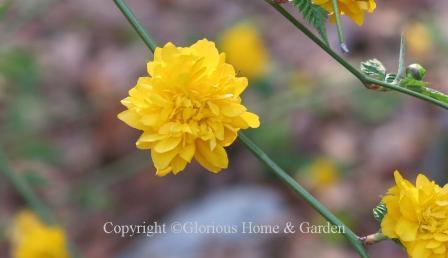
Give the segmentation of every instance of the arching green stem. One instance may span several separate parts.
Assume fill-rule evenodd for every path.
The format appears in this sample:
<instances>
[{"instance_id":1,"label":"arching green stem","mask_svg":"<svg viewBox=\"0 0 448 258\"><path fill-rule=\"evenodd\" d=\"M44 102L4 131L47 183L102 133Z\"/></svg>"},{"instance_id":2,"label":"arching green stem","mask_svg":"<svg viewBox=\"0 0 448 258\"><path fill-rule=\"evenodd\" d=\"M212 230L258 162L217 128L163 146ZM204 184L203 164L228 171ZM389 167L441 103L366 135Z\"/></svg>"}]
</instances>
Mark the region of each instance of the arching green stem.
<instances>
[{"instance_id":1,"label":"arching green stem","mask_svg":"<svg viewBox=\"0 0 448 258\"><path fill-rule=\"evenodd\" d=\"M317 45L345 68L351 73L364 85L369 88L369 86L373 84L382 86L385 88L389 89L412 96L431 103L435 105L443 108L448 110L448 104L445 103L438 100L422 94L403 87L398 86L398 85L376 80L369 77L365 75L360 71L349 63L342 57L324 43L312 32L304 25L289 13L288 11L278 4L270 0L263 0L274 8L303 33Z\"/></svg>"}]
</instances>

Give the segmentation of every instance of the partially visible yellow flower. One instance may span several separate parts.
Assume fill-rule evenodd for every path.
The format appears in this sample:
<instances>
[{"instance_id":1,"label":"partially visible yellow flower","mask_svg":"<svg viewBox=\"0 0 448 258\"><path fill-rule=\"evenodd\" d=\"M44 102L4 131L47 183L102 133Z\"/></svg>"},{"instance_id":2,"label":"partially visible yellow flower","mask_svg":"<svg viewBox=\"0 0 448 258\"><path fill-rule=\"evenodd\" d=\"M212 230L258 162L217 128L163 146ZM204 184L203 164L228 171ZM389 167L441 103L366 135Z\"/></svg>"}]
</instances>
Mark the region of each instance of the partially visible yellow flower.
<instances>
[{"instance_id":1,"label":"partially visible yellow flower","mask_svg":"<svg viewBox=\"0 0 448 258\"><path fill-rule=\"evenodd\" d=\"M237 71L241 72L241 75L249 77L251 79L259 78L266 74L268 67L269 57L268 52L260 35L256 27L251 22L242 22L226 30L221 37L221 44L222 50L226 53L227 61L234 66Z\"/></svg>"},{"instance_id":2,"label":"partially visible yellow flower","mask_svg":"<svg viewBox=\"0 0 448 258\"><path fill-rule=\"evenodd\" d=\"M410 24L405 27L404 34L406 41L407 48L411 55L418 58L423 58L430 52L433 45L432 38L431 34L427 26L419 22L415 22Z\"/></svg>"},{"instance_id":3,"label":"partially visible yellow flower","mask_svg":"<svg viewBox=\"0 0 448 258\"><path fill-rule=\"evenodd\" d=\"M310 183L314 186L320 188L325 188L335 184L339 178L339 170L334 162L326 158L317 158L312 162L306 170L306 174L309 179Z\"/></svg>"},{"instance_id":4,"label":"partially visible yellow flower","mask_svg":"<svg viewBox=\"0 0 448 258\"><path fill-rule=\"evenodd\" d=\"M258 116L247 111L246 107L242 105L240 96L249 83L245 77L237 77L234 68L225 62L225 54L219 54L214 43L205 39L199 41L190 47L177 47L171 43L166 44L163 48L157 48L154 55L154 61L148 62L148 69L149 77L141 77L138 81L136 86L129 91L130 96L121 101L128 109L117 116L130 126L143 132L136 144L138 148L151 150L152 159L157 170L157 175L163 176L171 172L176 174L184 169L189 162L194 158L204 167L212 172L218 172L228 166L227 152L224 148L232 144L235 140L240 129L255 128L260 125Z\"/></svg>"},{"instance_id":5,"label":"partially visible yellow flower","mask_svg":"<svg viewBox=\"0 0 448 258\"><path fill-rule=\"evenodd\" d=\"M364 21L365 12L371 13L375 10L376 6L375 0L338 0L338 4L339 10L341 15L347 15L359 26L363 25ZM332 21L334 21L334 11L332 3L332 0L312 0L313 4L318 5L322 7L327 11L328 11L331 16Z\"/></svg>"},{"instance_id":6,"label":"partially visible yellow flower","mask_svg":"<svg viewBox=\"0 0 448 258\"><path fill-rule=\"evenodd\" d=\"M44 224L30 211L23 211L18 214L14 220L12 228L12 258L69 258L66 240L63 230L55 226L48 226Z\"/></svg>"},{"instance_id":7,"label":"partially visible yellow flower","mask_svg":"<svg viewBox=\"0 0 448 258\"><path fill-rule=\"evenodd\" d=\"M448 257L448 184L442 188L422 174L418 175L415 186L407 180L403 179L399 172L395 171L394 175L395 177L396 185L389 190L383 201L387 208L387 213L381 223L382 232L389 238L398 239L405 247L408 253L411 258L444 258Z\"/></svg>"}]
</instances>

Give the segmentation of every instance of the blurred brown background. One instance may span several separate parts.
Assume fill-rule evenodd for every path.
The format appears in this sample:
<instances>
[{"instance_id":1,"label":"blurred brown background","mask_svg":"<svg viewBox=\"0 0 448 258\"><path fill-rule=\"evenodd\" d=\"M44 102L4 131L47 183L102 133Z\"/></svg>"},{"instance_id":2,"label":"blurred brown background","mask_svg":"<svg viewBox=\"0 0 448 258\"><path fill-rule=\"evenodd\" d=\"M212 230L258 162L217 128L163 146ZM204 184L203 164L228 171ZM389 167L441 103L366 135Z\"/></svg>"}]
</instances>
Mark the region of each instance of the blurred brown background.
<instances>
[{"instance_id":1,"label":"blurred brown background","mask_svg":"<svg viewBox=\"0 0 448 258\"><path fill-rule=\"evenodd\" d=\"M257 235L160 236L124 238L103 233L103 224L107 221L122 224L146 221L197 220L201 222L231 223L246 220L270 223L286 221L305 221L324 223L321 218L274 177L239 143L229 148L230 168L216 175L210 174L195 163L177 176L156 177L149 155L134 148L138 133L115 118L123 108L119 102L140 76L145 76L146 62L151 59L151 54L110 0L46 1L6 0L0 2L0 77L0 143L15 171L26 179L54 210L85 257L197 258L340 257L357 257L341 236L304 234L263 236ZM419 100L392 92L367 91L358 81L316 46L262 0L245 1L241 0L127 0L129 5L145 27L161 44L171 41L178 45L188 45L204 37L219 42L222 33L248 20L259 33L269 54L267 72L252 81L244 97L249 108L261 116L262 126L249 135L284 168L292 174L357 233L363 235L375 232L379 228L370 213L392 182L392 172L397 168L410 179L422 171L443 185L447 180L448 112ZM407 63L418 62L429 70L427 79L435 89L447 92L448 48L448 2L439 0L378 0L376 12L367 15L365 26L359 27L343 17L350 53L347 57L356 67L362 61L376 56L392 71L396 70L401 31L408 40ZM24 202L5 179L0 176L0 257L9 257L8 226L15 213L24 207ZM390 241L369 248L372 257L405 257L403 251ZM337 50L335 26L328 25L331 44ZM288 10L298 13L288 4Z\"/></svg>"}]
</instances>

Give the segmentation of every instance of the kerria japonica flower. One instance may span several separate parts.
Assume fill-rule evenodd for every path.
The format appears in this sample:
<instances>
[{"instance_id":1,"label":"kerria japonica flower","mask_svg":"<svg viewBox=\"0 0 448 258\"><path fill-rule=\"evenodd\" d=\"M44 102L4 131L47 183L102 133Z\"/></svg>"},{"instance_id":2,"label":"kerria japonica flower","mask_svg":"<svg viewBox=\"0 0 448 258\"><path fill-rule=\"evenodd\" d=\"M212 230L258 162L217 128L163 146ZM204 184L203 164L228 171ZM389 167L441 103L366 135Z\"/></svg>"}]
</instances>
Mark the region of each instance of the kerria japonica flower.
<instances>
[{"instance_id":1,"label":"kerria japonica flower","mask_svg":"<svg viewBox=\"0 0 448 258\"><path fill-rule=\"evenodd\" d=\"M383 201L387 208L387 213L383 219L381 225L382 232L388 237L394 239L398 239L406 249L410 258L448 258L448 184L442 188L422 174L418 175L415 186L403 178L397 170L394 175L395 176L396 186L389 189Z\"/></svg>"},{"instance_id":2,"label":"kerria japonica flower","mask_svg":"<svg viewBox=\"0 0 448 258\"><path fill-rule=\"evenodd\" d=\"M12 258L68 258L70 257L67 250L67 243L65 235L62 229L56 226L48 226L41 222L38 217L29 211L22 211L15 217L11 231L12 253Z\"/></svg>"},{"instance_id":3,"label":"kerria japonica flower","mask_svg":"<svg viewBox=\"0 0 448 258\"><path fill-rule=\"evenodd\" d=\"M156 48L154 55L154 60L147 64L149 77L140 77L136 86L129 91L129 97L122 100L122 104L128 109L117 116L130 126L143 132L136 144L138 148L150 150L152 159L157 171L157 176L164 176L171 172L176 174L184 169L193 158L208 170L215 173L228 167L228 158L225 148L234 142L240 129L257 128L260 124L258 116L248 111L246 107L242 104L240 95L248 85L248 80L243 77L237 77L235 70L232 65L226 63L225 54L219 53L214 43L204 39L189 47L176 47L173 43L168 43L162 48Z\"/></svg>"},{"instance_id":4,"label":"kerria japonica flower","mask_svg":"<svg viewBox=\"0 0 448 258\"><path fill-rule=\"evenodd\" d=\"M375 0L338 0L338 4L339 10L341 15L347 15L359 26L363 25L364 21L364 17L366 12L372 13L376 9L376 4ZM334 21L334 11L333 7L332 0L312 0L312 4L318 5L325 9L330 15L331 20Z\"/></svg>"},{"instance_id":5,"label":"kerria japonica flower","mask_svg":"<svg viewBox=\"0 0 448 258\"><path fill-rule=\"evenodd\" d=\"M259 79L267 74L269 63L269 55L267 49L261 36L255 25L249 22L242 22L235 25L226 30L222 35L220 40L222 49L226 54L226 60L235 67L238 72L240 72L242 76L247 76L250 80L255 79Z\"/></svg>"}]
</instances>

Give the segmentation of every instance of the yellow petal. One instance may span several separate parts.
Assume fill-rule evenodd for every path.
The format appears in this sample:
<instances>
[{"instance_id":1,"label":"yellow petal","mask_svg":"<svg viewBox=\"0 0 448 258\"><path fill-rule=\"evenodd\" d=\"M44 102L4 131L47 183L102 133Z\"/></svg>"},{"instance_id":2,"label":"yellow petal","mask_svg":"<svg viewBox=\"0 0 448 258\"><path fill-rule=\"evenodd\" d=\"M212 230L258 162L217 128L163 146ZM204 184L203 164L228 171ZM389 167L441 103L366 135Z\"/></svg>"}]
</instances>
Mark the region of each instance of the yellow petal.
<instances>
[{"instance_id":1,"label":"yellow petal","mask_svg":"<svg viewBox=\"0 0 448 258\"><path fill-rule=\"evenodd\" d=\"M185 169L187 162L183 159L179 157L177 157L172 161L171 165L172 171L175 174L177 174Z\"/></svg>"},{"instance_id":2,"label":"yellow petal","mask_svg":"<svg viewBox=\"0 0 448 258\"><path fill-rule=\"evenodd\" d=\"M195 153L195 145L193 144L189 144L181 149L180 154L179 154L185 161L190 162L193 157Z\"/></svg>"},{"instance_id":3,"label":"yellow petal","mask_svg":"<svg viewBox=\"0 0 448 258\"><path fill-rule=\"evenodd\" d=\"M417 177L416 183L416 187L419 188L425 188L432 185L428 178L424 175L423 174L419 174Z\"/></svg>"},{"instance_id":4,"label":"yellow petal","mask_svg":"<svg viewBox=\"0 0 448 258\"><path fill-rule=\"evenodd\" d=\"M162 177L167 175L168 174L172 171L171 167L167 167L163 169L157 169L156 174L157 176Z\"/></svg>"},{"instance_id":5,"label":"yellow petal","mask_svg":"<svg viewBox=\"0 0 448 258\"><path fill-rule=\"evenodd\" d=\"M434 253L437 254L444 254L446 253L446 249L445 245L441 245L441 246L433 250Z\"/></svg>"},{"instance_id":6,"label":"yellow petal","mask_svg":"<svg viewBox=\"0 0 448 258\"><path fill-rule=\"evenodd\" d=\"M159 153L164 153L172 150L178 146L182 139L181 137L168 137L168 138L161 140L156 143L154 147L154 150Z\"/></svg>"},{"instance_id":7,"label":"yellow petal","mask_svg":"<svg viewBox=\"0 0 448 258\"><path fill-rule=\"evenodd\" d=\"M403 178L398 170L397 169L394 173L394 177L396 185L399 187L400 187L404 184L408 184L408 181Z\"/></svg>"},{"instance_id":8,"label":"yellow petal","mask_svg":"<svg viewBox=\"0 0 448 258\"><path fill-rule=\"evenodd\" d=\"M247 88L248 84L248 79L245 77L239 77L235 79L234 84L234 96L238 96Z\"/></svg>"},{"instance_id":9,"label":"yellow petal","mask_svg":"<svg viewBox=\"0 0 448 258\"><path fill-rule=\"evenodd\" d=\"M395 230L401 241L414 241L416 238L417 232L419 225L415 223L409 221L403 218L400 218L397 223L395 227Z\"/></svg>"},{"instance_id":10,"label":"yellow petal","mask_svg":"<svg viewBox=\"0 0 448 258\"><path fill-rule=\"evenodd\" d=\"M221 112L226 116L231 117L235 117L240 115L244 113L247 109L242 105L234 103L229 103L231 104L226 104L222 106L221 107Z\"/></svg>"},{"instance_id":11,"label":"yellow petal","mask_svg":"<svg viewBox=\"0 0 448 258\"><path fill-rule=\"evenodd\" d=\"M143 125L140 121L140 115L138 115L135 111L131 110L127 110L118 114L118 118L122 121L126 123L128 125L136 129L143 130L144 130L145 127Z\"/></svg>"},{"instance_id":12,"label":"yellow petal","mask_svg":"<svg viewBox=\"0 0 448 258\"><path fill-rule=\"evenodd\" d=\"M147 126L152 126L156 124L159 120L159 118L158 114L148 114L146 115L140 119L140 122L143 124Z\"/></svg>"},{"instance_id":13,"label":"yellow petal","mask_svg":"<svg viewBox=\"0 0 448 258\"><path fill-rule=\"evenodd\" d=\"M364 23L364 13L355 13L353 14L349 14L349 16L358 26L362 26Z\"/></svg>"},{"instance_id":14,"label":"yellow petal","mask_svg":"<svg viewBox=\"0 0 448 258\"><path fill-rule=\"evenodd\" d=\"M415 207L418 205L414 196L414 195L408 196L410 195L405 195L400 198L399 203L400 211L403 217L409 221L413 222L418 223L418 216L417 216Z\"/></svg>"},{"instance_id":15,"label":"yellow petal","mask_svg":"<svg viewBox=\"0 0 448 258\"><path fill-rule=\"evenodd\" d=\"M142 149L148 149L152 148L155 142L160 140L166 137L166 136L158 134L146 132L144 132L139 138L136 143L137 148Z\"/></svg>"},{"instance_id":16,"label":"yellow petal","mask_svg":"<svg viewBox=\"0 0 448 258\"><path fill-rule=\"evenodd\" d=\"M215 137L219 140L223 140L224 138L224 128L222 123L218 122L214 122L209 125L212 127Z\"/></svg>"},{"instance_id":17,"label":"yellow petal","mask_svg":"<svg viewBox=\"0 0 448 258\"><path fill-rule=\"evenodd\" d=\"M384 234L385 235L390 238L394 239L398 238L398 235L396 233L395 229L396 221L390 216L386 214L381 223L381 229Z\"/></svg>"},{"instance_id":18,"label":"yellow petal","mask_svg":"<svg viewBox=\"0 0 448 258\"><path fill-rule=\"evenodd\" d=\"M237 132L229 129L227 128L225 128L224 133L224 139L222 141L222 146L226 147L230 145L236 140L237 136Z\"/></svg>"},{"instance_id":19,"label":"yellow petal","mask_svg":"<svg viewBox=\"0 0 448 258\"><path fill-rule=\"evenodd\" d=\"M207 104L212 112L213 114L218 115L220 112L219 107L215 104L210 101L208 102L207 103Z\"/></svg>"},{"instance_id":20,"label":"yellow petal","mask_svg":"<svg viewBox=\"0 0 448 258\"><path fill-rule=\"evenodd\" d=\"M375 0L369 0L369 7L368 12L371 12L369 13L373 12L376 8L376 4Z\"/></svg>"},{"instance_id":21,"label":"yellow petal","mask_svg":"<svg viewBox=\"0 0 448 258\"><path fill-rule=\"evenodd\" d=\"M431 251L425 248L425 246L424 242L416 242L415 246L412 251L411 256L413 258L431 258Z\"/></svg>"},{"instance_id":22,"label":"yellow petal","mask_svg":"<svg viewBox=\"0 0 448 258\"><path fill-rule=\"evenodd\" d=\"M206 39L202 39L197 42L193 45L190 47L194 50L195 50L198 55L204 58L204 66L211 70L212 69L214 69L217 65L220 57L217 49L214 42L209 41Z\"/></svg>"},{"instance_id":23,"label":"yellow petal","mask_svg":"<svg viewBox=\"0 0 448 258\"><path fill-rule=\"evenodd\" d=\"M208 161L206 157L202 156L203 155L199 152L196 152L195 154L195 158L198 162L198 163L209 171L215 173L217 173L221 171L221 168L215 166Z\"/></svg>"},{"instance_id":24,"label":"yellow petal","mask_svg":"<svg viewBox=\"0 0 448 258\"><path fill-rule=\"evenodd\" d=\"M166 138L166 136L160 134L145 132L139 137L138 141L145 142L153 142L158 141L164 138Z\"/></svg>"},{"instance_id":25,"label":"yellow petal","mask_svg":"<svg viewBox=\"0 0 448 258\"><path fill-rule=\"evenodd\" d=\"M259 117L253 113L249 112L245 112L245 113L241 115L241 116L246 123L247 123L249 127L254 128L258 128L260 125Z\"/></svg>"},{"instance_id":26,"label":"yellow petal","mask_svg":"<svg viewBox=\"0 0 448 258\"><path fill-rule=\"evenodd\" d=\"M211 164L215 167L220 168L227 168L228 164L228 160L226 151L225 150L222 146L218 145L212 151L207 143L203 141L198 141L196 145L197 152Z\"/></svg>"},{"instance_id":27,"label":"yellow petal","mask_svg":"<svg viewBox=\"0 0 448 258\"><path fill-rule=\"evenodd\" d=\"M434 239L438 241L447 242L448 242L448 234L437 233L435 234L434 235Z\"/></svg>"},{"instance_id":28,"label":"yellow petal","mask_svg":"<svg viewBox=\"0 0 448 258\"><path fill-rule=\"evenodd\" d=\"M153 150L151 150L151 156L155 166L158 169L164 169L168 167L171 162L178 153L178 150L176 149L171 150L171 151L163 153L159 153Z\"/></svg>"},{"instance_id":29,"label":"yellow petal","mask_svg":"<svg viewBox=\"0 0 448 258\"><path fill-rule=\"evenodd\" d=\"M443 244L442 243L442 242L431 240L433 241L428 241L430 242L426 243L425 247L431 249L433 249L438 247Z\"/></svg>"}]
</instances>

